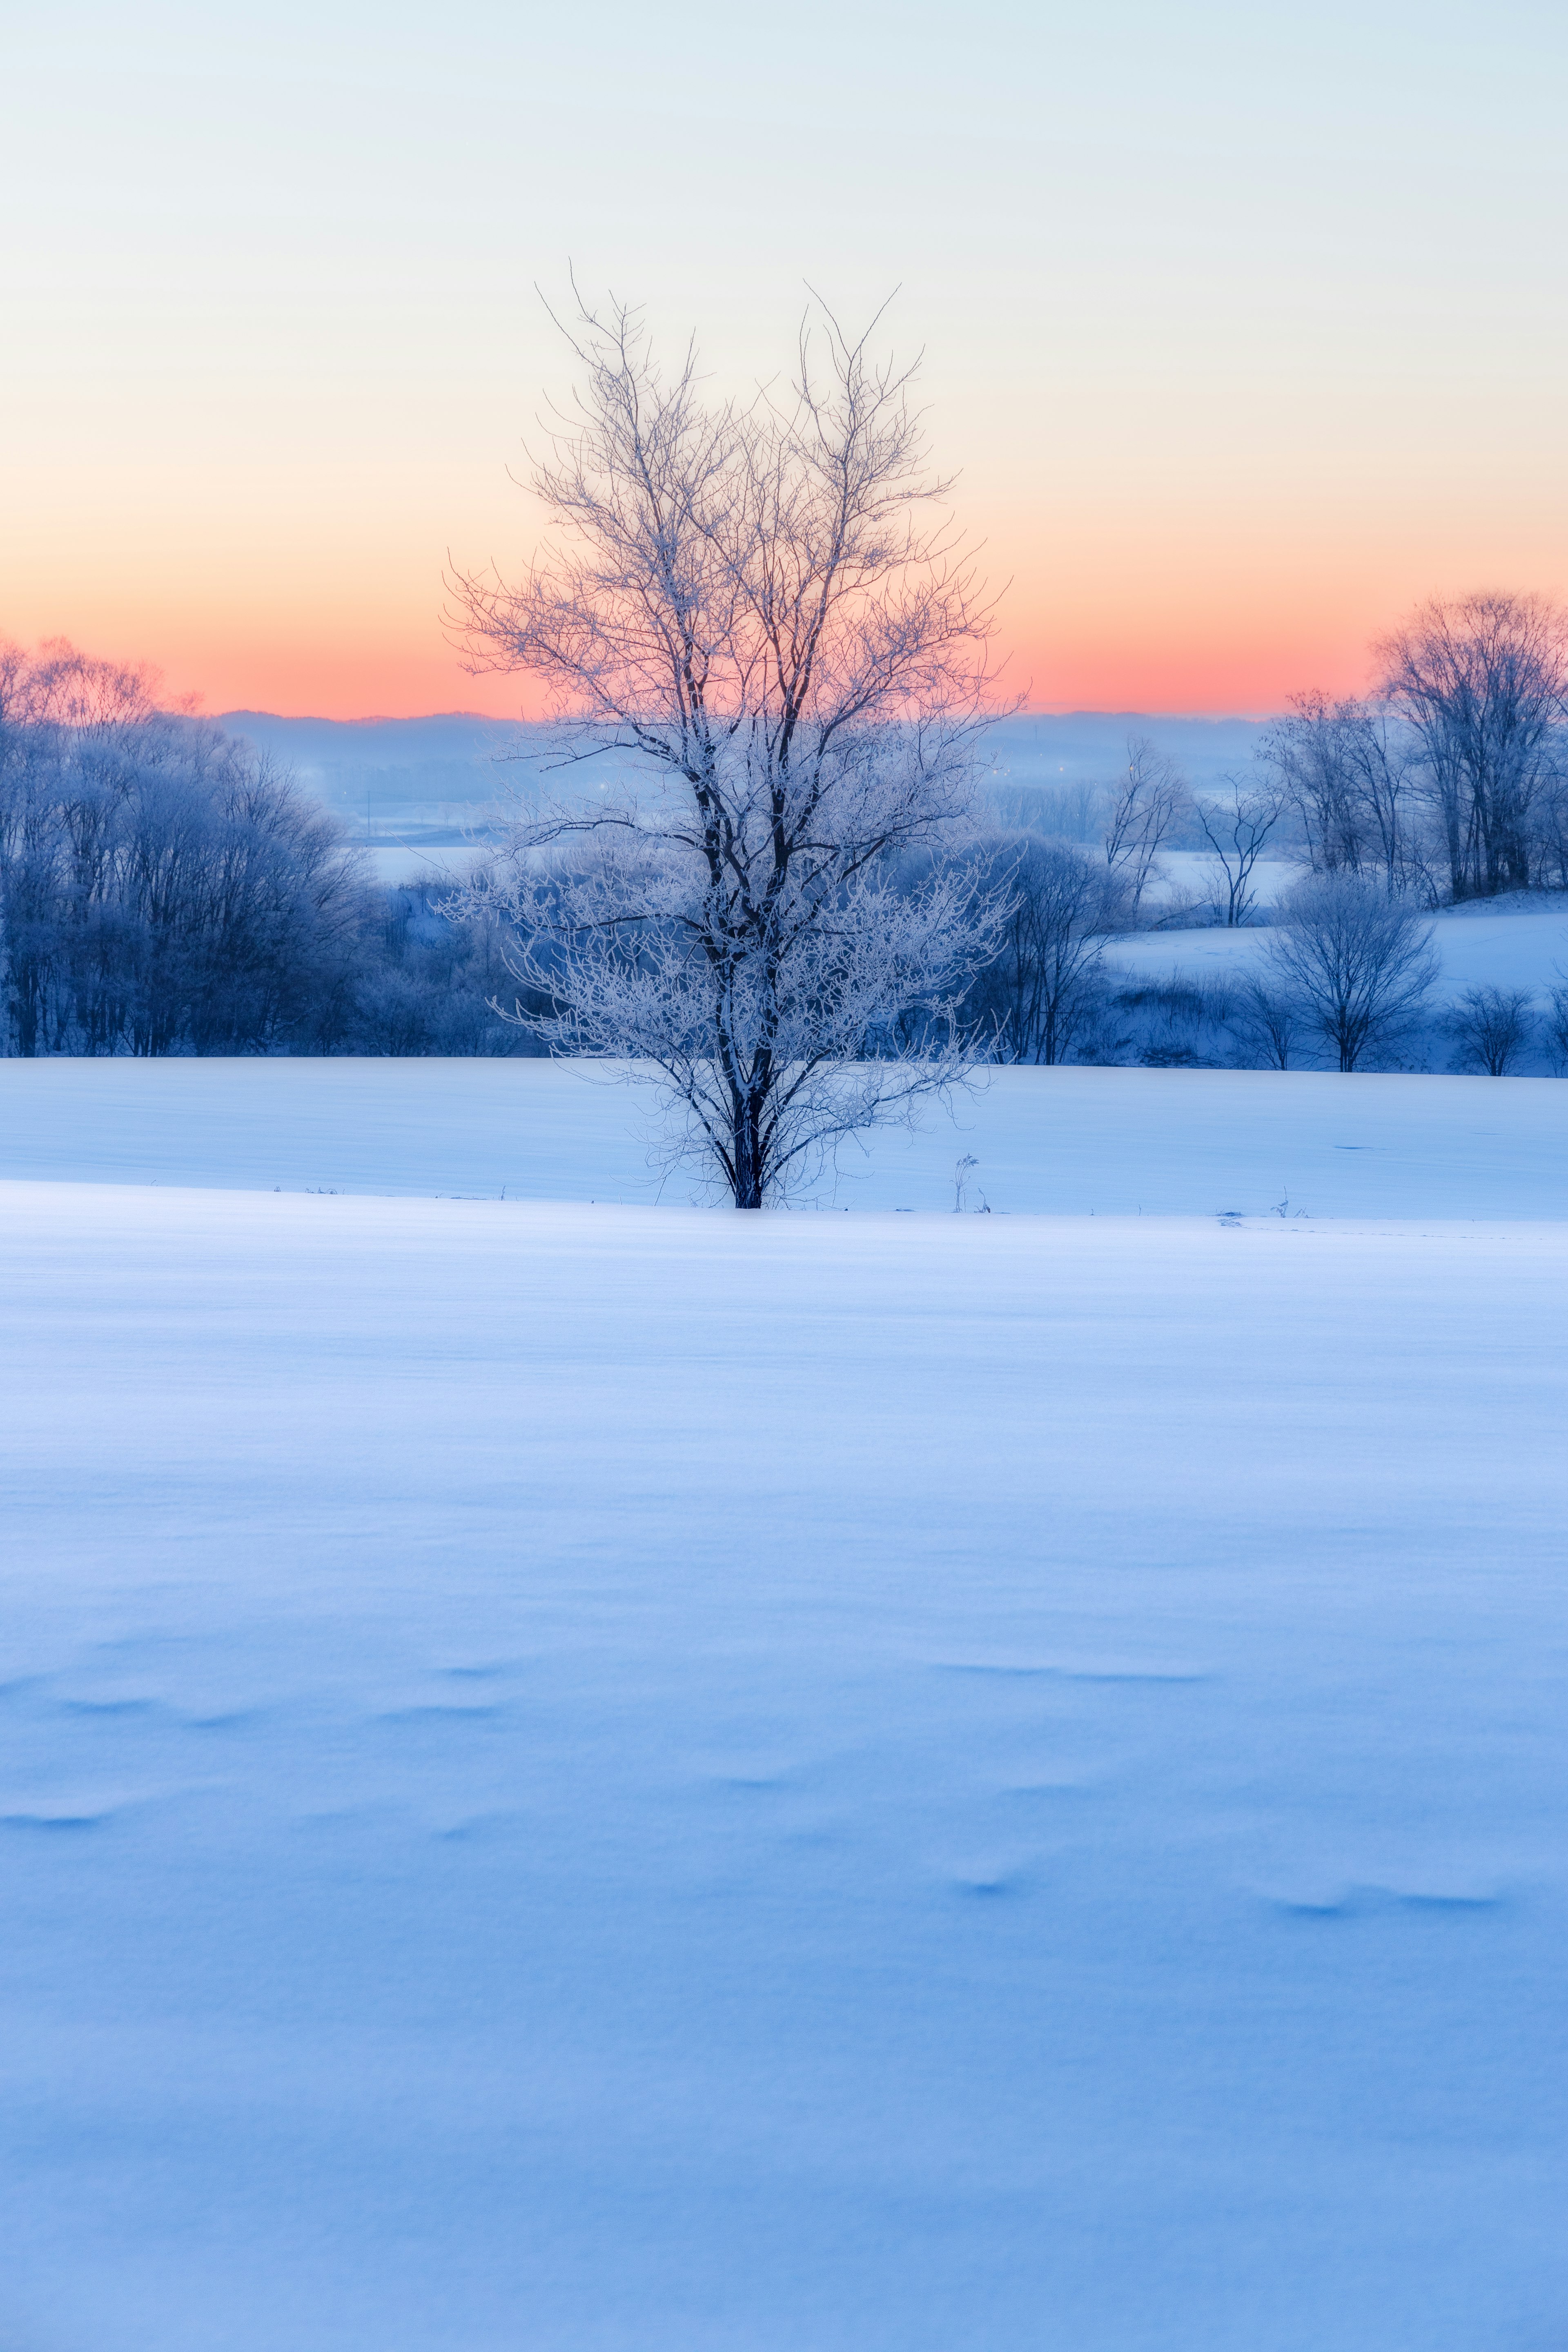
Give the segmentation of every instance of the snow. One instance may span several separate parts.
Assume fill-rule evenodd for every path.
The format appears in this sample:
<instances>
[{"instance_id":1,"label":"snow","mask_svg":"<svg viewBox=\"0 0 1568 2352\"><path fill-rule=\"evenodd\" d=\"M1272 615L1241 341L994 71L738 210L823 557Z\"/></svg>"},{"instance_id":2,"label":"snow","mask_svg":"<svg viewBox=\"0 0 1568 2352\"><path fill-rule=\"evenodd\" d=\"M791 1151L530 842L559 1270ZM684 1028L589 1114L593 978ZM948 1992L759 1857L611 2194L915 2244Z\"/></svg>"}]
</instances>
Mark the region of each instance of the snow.
<instances>
[{"instance_id":1,"label":"snow","mask_svg":"<svg viewBox=\"0 0 1568 2352\"><path fill-rule=\"evenodd\" d=\"M1555 1218L1568 1214L1568 1083L1551 1079L1061 1067L990 1070L976 1092L931 1112L916 1135L890 1129L845 1150L804 1202L838 1209L951 1210L957 1160L973 1155L965 1204L1009 1213L1262 1213L1288 1195L1313 1215ZM693 1181L650 1167L651 1096L599 1067L537 1059L0 1061L0 1177L343 1192L640 1202L689 1201Z\"/></svg>"},{"instance_id":2,"label":"snow","mask_svg":"<svg viewBox=\"0 0 1568 2352\"><path fill-rule=\"evenodd\" d=\"M1220 865L1211 851L1161 851L1146 896L1151 906L1165 901L1181 892L1212 900L1217 891L1224 904L1225 879ZM1257 908L1263 912L1301 878L1301 865L1288 859L1263 856L1254 866L1250 885Z\"/></svg>"},{"instance_id":3,"label":"snow","mask_svg":"<svg viewBox=\"0 0 1568 2352\"><path fill-rule=\"evenodd\" d=\"M879 1142L854 1215L763 1216L604 1203L642 1154L614 1141L628 1097L538 1064L7 1065L3 1450L8 1541L0 2143L7 2225L0 2344L39 2352L948 2352L960 2344L1112 2352L1452 2352L1556 2341L1568 2296L1561 2200L1568 1744L1563 1085L1088 1070L1005 1073L971 1115L1013 1207L1100 1213L892 1214L952 1161L952 1130ZM1311 1176L1311 1218L1111 1213L1136 1182L1181 1213L1250 1203L1284 1148ZM510 1166L584 1199L437 1199Z\"/></svg>"},{"instance_id":4,"label":"snow","mask_svg":"<svg viewBox=\"0 0 1568 2352\"><path fill-rule=\"evenodd\" d=\"M1446 910L1430 918L1433 940L1442 968L1436 998L1451 1000L1465 987L1486 985L1528 990L1542 995L1568 978L1568 901L1532 895L1522 906ZM1253 968L1265 950L1270 935L1267 926L1151 932L1114 940L1108 954L1113 966L1142 977L1163 978L1176 970L1214 977Z\"/></svg>"}]
</instances>

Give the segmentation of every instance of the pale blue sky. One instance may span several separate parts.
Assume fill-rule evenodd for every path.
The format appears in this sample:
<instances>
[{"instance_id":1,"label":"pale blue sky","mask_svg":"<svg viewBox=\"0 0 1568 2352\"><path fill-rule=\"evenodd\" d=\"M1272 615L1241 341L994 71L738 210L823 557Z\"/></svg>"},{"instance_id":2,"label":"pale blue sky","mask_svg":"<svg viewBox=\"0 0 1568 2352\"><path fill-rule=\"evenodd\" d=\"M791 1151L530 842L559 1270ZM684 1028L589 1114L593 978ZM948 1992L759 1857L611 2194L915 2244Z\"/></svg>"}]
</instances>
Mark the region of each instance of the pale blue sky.
<instances>
[{"instance_id":1,"label":"pale blue sky","mask_svg":"<svg viewBox=\"0 0 1568 2352\"><path fill-rule=\"evenodd\" d=\"M458 697L435 625L441 556L518 558L535 524L502 471L563 361L530 289L580 276L639 294L671 336L696 326L719 375L746 380L784 362L806 278L856 318L899 283L898 340L924 348L939 456L963 469L962 506L1014 584L1010 623L1037 700L1255 700L1281 662L1350 664L1384 608L1483 576L1550 590L1568 586L1563 464L1565 10L1540 5L1159 6L671 8L346 6L54 4L14 11L6 161L7 470L0 624L27 636L53 627L158 658L221 701L304 698L320 708L416 707Z\"/></svg>"}]
</instances>

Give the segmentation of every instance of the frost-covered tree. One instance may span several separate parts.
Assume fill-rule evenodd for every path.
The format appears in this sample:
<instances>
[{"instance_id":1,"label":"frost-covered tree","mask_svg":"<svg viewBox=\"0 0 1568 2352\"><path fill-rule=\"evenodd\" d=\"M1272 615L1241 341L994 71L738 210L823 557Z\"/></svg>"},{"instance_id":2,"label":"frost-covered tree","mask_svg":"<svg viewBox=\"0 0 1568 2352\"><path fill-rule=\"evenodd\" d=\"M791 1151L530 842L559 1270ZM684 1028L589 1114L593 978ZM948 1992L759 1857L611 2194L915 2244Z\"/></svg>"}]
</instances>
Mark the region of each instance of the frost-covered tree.
<instances>
[{"instance_id":1,"label":"frost-covered tree","mask_svg":"<svg viewBox=\"0 0 1568 2352\"><path fill-rule=\"evenodd\" d=\"M1107 867L1125 891L1130 916L1136 920L1162 845L1192 805L1191 792L1177 764L1147 737L1129 737L1125 769L1106 793L1103 845Z\"/></svg>"},{"instance_id":2,"label":"frost-covered tree","mask_svg":"<svg viewBox=\"0 0 1568 2352\"><path fill-rule=\"evenodd\" d=\"M1535 878L1534 818L1538 804L1548 797L1563 767L1563 725L1568 704L1568 615L1541 598L1491 593L1425 606L1377 648L1384 663L1384 694L1410 726L1421 748L1427 785L1441 825L1454 900L1525 887Z\"/></svg>"},{"instance_id":3,"label":"frost-covered tree","mask_svg":"<svg viewBox=\"0 0 1568 2352\"><path fill-rule=\"evenodd\" d=\"M473 666L521 674L544 688L560 723L563 762L603 761L610 780L601 797L520 823L471 895L514 923L513 971L548 1011L520 1010L556 1050L630 1059L657 1074L675 1116L670 1149L716 1169L738 1207L757 1208L846 1134L898 1116L963 1071L968 1055L961 991L1005 910L966 867L929 853L963 837L974 746L986 715L988 613L963 551L932 510L947 487L930 477L908 372L879 364L826 314L802 334L791 392L743 404L704 397L693 352L662 371L637 314L621 304L582 315L572 342L582 373L574 410L553 429L531 484L555 526L552 545L517 584L473 572L454 581L458 625ZM575 842L573 854L542 866L541 853ZM899 887L913 862L925 878Z\"/></svg>"},{"instance_id":4,"label":"frost-covered tree","mask_svg":"<svg viewBox=\"0 0 1568 2352\"><path fill-rule=\"evenodd\" d=\"M1312 872L1382 872L1389 895L1402 895L1426 879L1412 820L1417 798L1419 744L1413 731L1383 709L1353 698L1331 699L1320 692L1292 697L1288 713L1272 723L1260 749L1295 813Z\"/></svg>"}]
</instances>

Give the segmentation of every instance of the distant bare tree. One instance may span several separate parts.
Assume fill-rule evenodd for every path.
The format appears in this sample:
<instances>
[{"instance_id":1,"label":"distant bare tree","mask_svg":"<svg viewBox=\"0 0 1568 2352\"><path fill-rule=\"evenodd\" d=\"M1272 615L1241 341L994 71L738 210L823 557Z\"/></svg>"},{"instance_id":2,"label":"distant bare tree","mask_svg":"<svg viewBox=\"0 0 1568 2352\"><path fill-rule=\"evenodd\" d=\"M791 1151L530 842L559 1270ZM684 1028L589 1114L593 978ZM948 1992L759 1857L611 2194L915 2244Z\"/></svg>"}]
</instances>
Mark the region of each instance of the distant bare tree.
<instances>
[{"instance_id":1,"label":"distant bare tree","mask_svg":"<svg viewBox=\"0 0 1568 2352\"><path fill-rule=\"evenodd\" d=\"M1371 863L1380 864L1389 896L1418 897L1434 905L1436 896L1425 854L1419 791L1421 759L1419 742L1408 727L1372 704L1350 702L1341 705L1341 752L1358 787L1361 807L1364 814L1363 837L1372 846Z\"/></svg>"},{"instance_id":2,"label":"distant bare tree","mask_svg":"<svg viewBox=\"0 0 1568 2352\"><path fill-rule=\"evenodd\" d=\"M1318 692L1291 697L1289 715L1273 722L1260 747L1300 820L1312 871L1361 870L1367 860L1366 817L1356 765L1348 755L1348 739L1362 710L1359 703L1331 700Z\"/></svg>"},{"instance_id":3,"label":"distant bare tree","mask_svg":"<svg viewBox=\"0 0 1568 2352\"><path fill-rule=\"evenodd\" d=\"M1135 921L1159 849L1190 803L1191 794L1178 766L1147 737L1128 739L1126 768L1110 790L1103 840L1107 867L1126 891L1131 916Z\"/></svg>"},{"instance_id":4,"label":"distant bare tree","mask_svg":"<svg viewBox=\"0 0 1568 2352\"><path fill-rule=\"evenodd\" d=\"M1220 869L1224 890L1223 911L1226 927L1245 925L1256 902L1252 877L1258 862L1285 811L1287 801L1283 788L1275 780L1250 784L1233 775L1225 780L1222 798L1195 797L1193 804L1197 822Z\"/></svg>"},{"instance_id":5,"label":"distant bare tree","mask_svg":"<svg viewBox=\"0 0 1568 2352\"><path fill-rule=\"evenodd\" d=\"M1291 698L1288 715L1274 722L1263 740L1262 751L1297 814L1313 872L1381 870L1390 895L1409 889L1416 869L1409 820L1420 750L1410 730L1363 701L1312 693Z\"/></svg>"},{"instance_id":6,"label":"distant bare tree","mask_svg":"<svg viewBox=\"0 0 1568 2352\"><path fill-rule=\"evenodd\" d=\"M1531 992L1476 985L1461 992L1447 1021L1458 1047L1457 1066L1496 1076L1510 1075L1533 1045L1536 1028Z\"/></svg>"},{"instance_id":7,"label":"distant bare tree","mask_svg":"<svg viewBox=\"0 0 1568 2352\"><path fill-rule=\"evenodd\" d=\"M1005 907L936 861L912 894L895 887L897 861L962 831L986 709L989 610L948 530L921 520L946 487L929 476L908 373L879 365L828 316L818 343L803 329L793 394L782 404L704 402L693 350L668 376L653 359L638 315L619 303L600 316L584 308L573 346L584 374L576 415L554 434L532 485L558 529L557 547L514 587L482 573L455 579L458 621L472 667L526 674L547 688L560 715L564 759L630 761L637 782L511 831L508 883L486 898L517 922L514 970L553 1010L521 1013L556 1049L633 1059L658 1075L676 1123L670 1150L718 1171L737 1206L754 1210L846 1133L897 1117L962 1073L967 1054L956 1004L971 957L986 955ZM580 866L542 887L531 861L542 846L586 835L594 845Z\"/></svg>"},{"instance_id":8,"label":"distant bare tree","mask_svg":"<svg viewBox=\"0 0 1568 2352\"><path fill-rule=\"evenodd\" d=\"M1367 1052L1392 1041L1407 1027L1427 997L1440 971L1430 929L1405 902L1389 899L1380 888L1346 871L1303 880L1281 904L1265 955L1265 982L1295 1004L1305 1028L1320 1036L1337 1056L1341 1071L1354 1071Z\"/></svg>"},{"instance_id":9,"label":"distant bare tree","mask_svg":"<svg viewBox=\"0 0 1568 2352\"><path fill-rule=\"evenodd\" d=\"M1561 763L1560 731L1568 688L1568 622L1559 610L1541 598L1495 593L1427 604L1377 648L1384 665L1384 693L1417 736L1444 838L1452 898L1457 900L1526 887L1531 879L1531 810Z\"/></svg>"}]
</instances>

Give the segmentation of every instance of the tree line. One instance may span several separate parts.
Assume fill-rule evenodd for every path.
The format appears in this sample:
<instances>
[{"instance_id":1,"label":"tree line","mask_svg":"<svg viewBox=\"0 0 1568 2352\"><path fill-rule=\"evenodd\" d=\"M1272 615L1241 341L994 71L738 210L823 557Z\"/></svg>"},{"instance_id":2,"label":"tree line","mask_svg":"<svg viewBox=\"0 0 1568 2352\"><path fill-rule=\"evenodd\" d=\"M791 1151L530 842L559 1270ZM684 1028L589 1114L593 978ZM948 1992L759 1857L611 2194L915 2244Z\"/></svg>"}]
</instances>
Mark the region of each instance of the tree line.
<instances>
[{"instance_id":1,"label":"tree line","mask_svg":"<svg viewBox=\"0 0 1568 2352\"><path fill-rule=\"evenodd\" d=\"M1264 738L1258 775L1202 801L1150 739L1131 738L1121 774L1103 785L1070 787L1071 808L1020 793L1003 825L975 816L942 849L875 857L876 1022L859 994L839 988L833 1063L868 1062L872 1087L901 1084L895 1064L915 1050L930 1080L935 1029L971 1060L1355 1067L1426 1042L1458 1066L1506 1075L1534 1055L1568 1059L1568 993L1477 989L1433 1014L1435 971L1420 913L1441 900L1428 853L1447 842L1456 772L1470 774L1462 856L1500 836L1505 808L1536 885L1560 880L1559 801L1549 729L1537 736L1534 771L1517 753L1526 729L1492 720L1490 737L1515 745L1506 790L1500 756L1450 758L1438 783L1390 708L1304 697ZM35 658L0 649L0 952L6 1045L12 1054L524 1054L641 1044L621 1004L585 1010L564 942L596 927L623 940L632 875L602 842L497 856L460 887L437 878L378 889L333 818L270 763L205 722L159 708L151 676L55 646ZM1115 941L1142 929L1252 919L1257 861L1282 826L1306 877L1277 911L1256 973L1226 983L1131 980L1115 970ZM933 925L946 932L948 1010L883 972L900 954L895 917L925 954ZM1215 892L1152 894L1162 852L1179 843L1212 852ZM637 923L644 980L650 958L681 954L678 932ZM1487 599L1485 653L1497 654L1500 599ZM1452 608L1426 619L1453 645ZM624 977L599 941L600 975Z\"/></svg>"},{"instance_id":2,"label":"tree line","mask_svg":"<svg viewBox=\"0 0 1568 2352\"><path fill-rule=\"evenodd\" d=\"M480 920L454 925L439 911L444 891L431 885L378 890L334 818L269 762L210 724L159 707L153 676L54 644L35 656L0 646L0 1018L10 1055L500 1054L531 1049L529 1038L496 1020L489 1003L508 982L498 940Z\"/></svg>"},{"instance_id":3,"label":"tree line","mask_svg":"<svg viewBox=\"0 0 1568 2352\"><path fill-rule=\"evenodd\" d=\"M1311 871L1376 874L1390 890L1437 906L1537 887L1568 889L1568 626L1560 610L1538 597L1490 593L1427 604L1376 647L1381 675L1374 696L1363 699L1302 695L1264 739L1263 764L1297 822Z\"/></svg>"},{"instance_id":4,"label":"tree line","mask_svg":"<svg viewBox=\"0 0 1568 2352\"><path fill-rule=\"evenodd\" d=\"M1427 604L1373 648L1379 680L1365 698L1303 692L1263 731L1252 766L1198 794L1149 738L1132 737L1119 779L997 796L1016 825L1100 848L1107 870L1131 883L1129 911L1136 923L1161 850L1199 850L1212 863L1213 885L1204 898L1175 893L1159 919L1245 924L1257 914L1257 865L1266 856L1282 856L1315 875L1341 872L1360 876L1432 910L1521 890L1568 890L1568 615L1540 597L1491 593Z\"/></svg>"}]
</instances>

